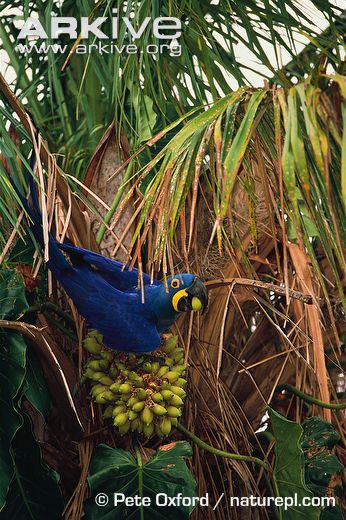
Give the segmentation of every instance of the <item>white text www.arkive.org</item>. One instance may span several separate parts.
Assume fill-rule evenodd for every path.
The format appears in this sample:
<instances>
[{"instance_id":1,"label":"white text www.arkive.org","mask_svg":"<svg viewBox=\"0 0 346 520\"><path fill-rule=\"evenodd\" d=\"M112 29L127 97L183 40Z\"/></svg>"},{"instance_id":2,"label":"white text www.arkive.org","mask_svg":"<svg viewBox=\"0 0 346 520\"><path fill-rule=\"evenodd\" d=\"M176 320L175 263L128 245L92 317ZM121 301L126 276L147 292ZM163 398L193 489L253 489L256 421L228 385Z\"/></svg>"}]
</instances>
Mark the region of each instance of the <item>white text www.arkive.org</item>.
<instances>
[{"instance_id":1,"label":"white text www.arkive.org","mask_svg":"<svg viewBox=\"0 0 346 520\"><path fill-rule=\"evenodd\" d=\"M167 53L171 56L181 56L181 46L178 44L149 44L144 48L140 48L135 44L119 45L112 43L105 43L99 42L96 44L78 44L74 51L77 54L89 54L93 51L95 51L102 55L103 54L130 54L145 53L153 55ZM47 44L45 41L40 44L35 43L30 45L26 44L18 44L15 49L19 53L24 55L35 54L47 55L50 51L55 54L65 54L68 50L68 46L54 43L55 44Z\"/></svg>"}]
</instances>

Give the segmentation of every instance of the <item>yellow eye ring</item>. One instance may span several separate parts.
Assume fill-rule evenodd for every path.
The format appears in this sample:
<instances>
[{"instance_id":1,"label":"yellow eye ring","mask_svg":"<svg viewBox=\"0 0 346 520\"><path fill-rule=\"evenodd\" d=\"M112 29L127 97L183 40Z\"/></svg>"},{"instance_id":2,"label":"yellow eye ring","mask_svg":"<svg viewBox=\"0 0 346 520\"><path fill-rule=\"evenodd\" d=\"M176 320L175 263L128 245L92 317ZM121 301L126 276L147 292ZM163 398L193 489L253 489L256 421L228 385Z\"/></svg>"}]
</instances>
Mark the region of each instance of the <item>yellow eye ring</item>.
<instances>
[{"instance_id":1,"label":"yellow eye ring","mask_svg":"<svg viewBox=\"0 0 346 520\"><path fill-rule=\"evenodd\" d=\"M179 280L178 279L174 279L170 282L172 283L170 284L172 288L176 289L179 288L180 284Z\"/></svg>"}]
</instances>

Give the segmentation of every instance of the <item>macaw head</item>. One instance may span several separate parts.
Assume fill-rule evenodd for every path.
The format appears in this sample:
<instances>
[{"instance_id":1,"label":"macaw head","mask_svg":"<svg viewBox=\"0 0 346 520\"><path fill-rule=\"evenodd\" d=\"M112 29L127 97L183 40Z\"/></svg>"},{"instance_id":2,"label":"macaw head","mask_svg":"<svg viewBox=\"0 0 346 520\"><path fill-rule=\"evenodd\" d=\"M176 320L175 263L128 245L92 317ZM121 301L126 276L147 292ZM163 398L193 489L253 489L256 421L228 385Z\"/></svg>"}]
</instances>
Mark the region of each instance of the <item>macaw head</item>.
<instances>
[{"instance_id":1,"label":"macaw head","mask_svg":"<svg viewBox=\"0 0 346 520\"><path fill-rule=\"evenodd\" d=\"M208 296L206 288L202 281L195 275L190 274L179 274L167 279L167 284L166 293L170 301L171 307L174 312L177 313L189 311L196 311L205 310L208 304Z\"/></svg>"}]
</instances>

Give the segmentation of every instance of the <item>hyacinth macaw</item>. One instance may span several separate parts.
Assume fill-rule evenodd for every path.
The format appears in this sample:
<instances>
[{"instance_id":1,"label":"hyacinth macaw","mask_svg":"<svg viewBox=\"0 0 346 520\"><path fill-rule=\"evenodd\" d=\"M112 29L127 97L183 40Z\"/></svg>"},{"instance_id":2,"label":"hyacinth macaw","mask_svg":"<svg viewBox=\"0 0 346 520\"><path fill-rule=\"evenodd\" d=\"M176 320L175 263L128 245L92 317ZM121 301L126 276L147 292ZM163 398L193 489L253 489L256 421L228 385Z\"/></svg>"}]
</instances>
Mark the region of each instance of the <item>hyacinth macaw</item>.
<instances>
[{"instance_id":1,"label":"hyacinth macaw","mask_svg":"<svg viewBox=\"0 0 346 520\"><path fill-rule=\"evenodd\" d=\"M141 290L138 286L138 271L134 268L130 270L119 262L92 251L66 243L58 243L53 236L49 233L49 259L46 264L76 306L79 312L87 321L89 327L96 329L102 334L104 345L113 350L139 353L150 352L158 348L161 343L160 334L169 328L176 320L182 312L205 309L208 303L207 290L201 280L193 274L180 274L167 279L167 284L156 280L152 282L147 274L143 275L144 291L144 302L142 302ZM41 216L34 181L31 182L32 209L11 179L15 189L31 219L30 228L42 249L44 245Z\"/></svg>"}]
</instances>

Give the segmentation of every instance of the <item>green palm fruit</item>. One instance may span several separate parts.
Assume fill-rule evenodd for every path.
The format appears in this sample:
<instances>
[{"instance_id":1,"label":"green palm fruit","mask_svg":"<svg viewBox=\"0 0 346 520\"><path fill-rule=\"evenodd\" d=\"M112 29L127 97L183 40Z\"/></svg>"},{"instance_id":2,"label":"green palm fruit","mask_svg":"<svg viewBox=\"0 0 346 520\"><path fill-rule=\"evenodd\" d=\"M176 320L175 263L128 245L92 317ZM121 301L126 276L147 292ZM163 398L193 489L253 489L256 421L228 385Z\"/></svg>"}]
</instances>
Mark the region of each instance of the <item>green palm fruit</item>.
<instances>
[{"instance_id":1,"label":"green palm fruit","mask_svg":"<svg viewBox=\"0 0 346 520\"><path fill-rule=\"evenodd\" d=\"M140 425L141 425L140 420L141 419L137 418L133 420L132 419L130 426L132 432L139 429Z\"/></svg>"},{"instance_id":2,"label":"green palm fruit","mask_svg":"<svg viewBox=\"0 0 346 520\"><path fill-rule=\"evenodd\" d=\"M93 378L94 370L93 370L90 368L88 366L84 372L84 377L89 378L87 379L91 379Z\"/></svg>"},{"instance_id":3,"label":"green palm fruit","mask_svg":"<svg viewBox=\"0 0 346 520\"><path fill-rule=\"evenodd\" d=\"M109 377L105 375L99 379L99 382L105 385L109 386L113 384L113 379L112 379Z\"/></svg>"},{"instance_id":4,"label":"green palm fruit","mask_svg":"<svg viewBox=\"0 0 346 520\"><path fill-rule=\"evenodd\" d=\"M170 371L169 372L165 374L165 378L167 378L170 383L176 382L179 377L180 374L175 371L175 367L174 366L174 370Z\"/></svg>"},{"instance_id":5,"label":"green palm fruit","mask_svg":"<svg viewBox=\"0 0 346 520\"><path fill-rule=\"evenodd\" d=\"M115 366L111 366L109 369L109 373L110 377L113 377L114 379L119 375L119 371L118 370Z\"/></svg>"},{"instance_id":6,"label":"green palm fruit","mask_svg":"<svg viewBox=\"0 0 346 520\"><path fill-rule=\"evenodd\" d=\"M175 364L174 369L176 369L176 367L184 362L184 354L180 354L176 356L173 359L173 360Z\"/></svg>"},{"instance_id":7,"label":"green palm fruit","mask_svg":"<svg viewBox=\"0 0 346 520\"><path fill-rule=\"evenodd\" d=\"M123 435L127 434L130 429L131 424L130 421L127 421L123 426L119 426L118 429L119 433L122 435Z\"/></svg>"},{"instance_id":8,"label":"green palm fruit","mask_svg":"<svg viewBox=\"0 0 346 520\"><path fill-rule=\"evenodd\" d=\"M106 419L111 418L113 414L113 407L112 405L108 405L106 409L104 410L103 414L103 418Z\"/></svg>"},{"instance_id":9,"label":"green palm fruit","mask_svg":"<svg viewBox=\"0 0 346 520\"><path fill-rule=\"evenodd\" d=\"M112 416L115 417L119 415L120 413L125 412L126 412L126 406L123 404L122 404L115 406L113 409Z\"/></svg>"},{"instance_id":10,"label":"green palm fruit","mask_svg":"<svg viewBox=\"0 0 346 520\"><path fill-rule=\"evenodd\" d=\"M108 361L109 363L113 361L114 357L113 353L109 351L105 350L104 350L100 352L100 355L103 359Z\"/></svg>"},{"instance_id":11,"label":"green palm fruit","mask_svg":"<svg viewBox=\"0 0 346 520\"><path fill-rule=\"evenodd\" d=\"M130 398L133 395L129 394L122 394L120 398L120 401L127 403Z\"/></svg>"},{"instance_id":12,"label":"green palm fruit","mask_svg":"<svg viewBox=\"0 0 346 520\"><path fill-rule=\"evenodd\" d=\"M184 356L184 352L185 353L183 348L177 348L171 355L170 357L176 362Z\"/></svg>"},{"instance_id":13,"label":"green palm fruit","mask_svg":"<svg viewBox=\"0 0 346 520\"><path fill-rule=\"evenodd\" d=\"M119 392L120 383L118 382L113 382L115 383L111 384L109 388L112 392L117 393Z\"/></svg>"},{"instance_id":14,"label":"green palm fruit","mask_svg":"<svg viewBox=\"0 0 346 520\"><path fill-rule=\"evenodd\" d=\"M119 392L122 394L127 394L131 392L132 388L132 386L128 383L124 383L119 386Z\"/></svg>"},{"instance_id":15,"label":"green palm fruit","mask_svg":"<svg viewBox=\"0 0 346 520\"><path fill-rule=\"evenodd\" d=\"M155 403L159 403L163 401L164 399L162 394L158 392L154 393L151 397L151 398Z\"/></svg>"},{"instance_id":16,"label":"green palm fruit","mask_svg":"<svg viewBox=\"0 0 346 520\"><path fill-rule=\"evenodd\" d=\"M156 435L160 436L158 437L163 437L164 435L161 428L159 424L155 424L155 427L154 425Z\"/></svg>"},{"instance_id":17,"label":"green palm fruit","mask_svg":"<svg viewBox=\"0 0 346 520\"><path fill-rule=\"evenodd\" d=\"M126 412L122 412L114 417L114 425L120 427L120 426L124 426L125 424L128 420L128 415Z\"/></svg>"},{"instance_id":18,"label":"green palm fruit","mask_svg":"<svg viewBox=\"0 0 346 520\"><path fill-rule=\"evenodd\" d=\"M179 396L174 394L170 400L169 401L170 405L172 405L178 407L183 405L183 400Z\"/></svg>"},{"instance_id":19,"label":"green palm fruit","mask_svg":"<svg viewBox=\"0 0 346 520\"><path fill-rule=\"evenodd\" d=\"M116 401L117 397L114 393L109 390L108 391L106 396L108 400L114 402Z\"/></svg>"},{"instance_id":20,"label":"green palm fruit","mask_svg":"<svg viewBox=\"0 0 346 520\"><path fill-rule=\"evenodd\" d=\"M100 359L99 361L99 365L101 369L106 370L109 372L109 364L110 364L108 360L106 359Z\"/></svg>"},{"instance_id":21,"label":"green palm fruit","mask_svg":"<svg viewBox=\"0 0 346 520\"><path fill-rule=\"evenodd\" d=\"M145 388L139 388L136 392L137 397L142 400L143 400L147 398L147 394L145 390L143 389Z\"/></svg>"},{"instance_id":22,"label":"green palm fruit","mask_svg":"<svg viewBox=\"0 0 346 520\"><path fill-rule=\"evenodd\" d=\"M139 401L132 406L132 410L137 413L142 411L143 410L145 406L145 402L143 401Z\"/></svg>"},{"instance_id":23,"label":"green palm fruit","mask_svg":"<svg viewBox=\"0 0 346 520\"><path fill-rule=\"evenodd\" d=\"M95 402L99 404L105 404L114 399L114 394L111 393L113 392L107 391L100 393L95 397ZM110 395L112 396L110 399Z\"/></svg>"},{"instance_id":24,"label":"green palm fruit","mask_svg":"<svg viewBox=\"0 0 346 520\"><path fill-rule=\"evenodd\" d=\"M163 389L162 391L161 389L161 394L163 397L165 401L169 401L173 396L174 395L173 391L167 389Z\"/></svg>"},{"instance_id":25,"label":"green palm fruit","mask_svg":"<svg viewBox=\"0 0 346 520\"><path fill-rule=\"evenodd\" d=\"M165 366L161 366L159 370L158 370L156 375L158 376L156 377L161 377L168 373L170 369L170 367L163 365Z\"/></svg>"},{"instance_id":26,"label":"green palm fruit","mask_svg":"<svg viewBox=\"0 0 346 520\"><path fill-rule=\"evenodd\" d=\"M87 337L91 337L97 339L101 344L103 341L103 337L101 333L95 329L90 329L88 332Z\"/></svg>"},{"instance_id":27,"label":"green palm fruit","mask_svg":"<svg viewBox=\"0 0 346 520\"><path fill-rule=\"evenodd\" d=\"M138 377L138 379L137 380L133 382L133 386L137 388L139 388L143 387L144 381L142 377Z\"/></svg>"},{"instance_id":28,"label":"green palm fruit","mask_svg":"<svg viewBox=\"0 0 346 520\"><path fill-rule=\"evenodd\" d=\"M144 424L143 427L143 432L146 437L149 438L153 435L154 431L154 424L152 423L148 424Z\"/></svg>"},{"instance_id":29,"label":"green palm fruit","mask_svg":"<svg viewBox=\"0 0 346 520\"><path fill-rule=\"evenodd\" d=\"M93 372L91 379L95 381L98 381L105 375L104 372L98 371L97 372Z\"/></svg>"},{"instance_id":30,"label":"green palm fruit","mask_svg":"<svg viewBox=\"0 0 346 520\"><path fill-rule=\"evenodd\" d=\"M151 373L156 374L156 373L159 369L160 367L160 363L158 362L154 362L152 363L151 364Z\"/></svg>"},{"instance_id":31,"label":"green palm fruit","mask_svg":"<svg viewBox=\"0 0 346 520\"><path fill-rule=\"evenodd\" d=\"M167 414L169 417L176 418L181 416L181 410L174 406L167 406Z\"/></svg>"},{"instance_id":32,"label":"green palm fruit","mask_svg":"<svg viewBox=\"0 0 346 520\"><path fill-rule=\"evenodd\" d=\"M89 368L94 371L99 371L103 370L103 369L100 364L101 360L94 360L96 359L88 361L87 366Z\"/></svg>"},{"instance_id":33,"label":"green palm fruit","mask_svg":"<svg viewBox=\"0 0 346 520\"><path fill-rule=\"evenodd\" d=\"M122 436L130 431L143 432L149 439L155 432L158 436L162 437L170 434L172 427L176 425L182 412L183 400L187 393L183 388L187 382L184 376L187 367L183 364L184 356L184 349L178 346L178 336L168 335L161 348L164 353L165 365L161 365L159 361L150 362L143 356L117 354L105 349L102 343L102 336L96 331L91 331L84 342L87 350L92 349L94 354L87 363L84 375L92 381L91 395L95 402L106 405L102 414L105 419L112 417L115 425Z\"/></svg>"},{"instance_id":34,"label":"green palm fruit","mask_svg":"<svg viewBox=\"0 0 346 520\"><path fill-rule=\"evenodd\" d=\"M91 395L95 398L101 393L102 393L108 390L108 387L104 385L100 384L97 384L93 386L91 390Z\"/></svg>"},{"instance_id":35,"label":"green palm fruit","mask_svg":"<svg viewBox=\"0 0 346 520\"><path fill-rule=\"evenodd\" d=\"M90 342L94 342L100 344L102 347L103 343L102 340L102 336L96 335L87 334L87 335L84 339L84 343L85 341Z\"/></svg>"},{"instance_id":36,"label":"green palm fruit","mask_svg":"<svg viewBox=\"0 0 346 520\"><path fill-rule=\"evenodd\" d=\"M91 353L95 355L99 354L101 351L102 345L94 338L90 337L86 337L84 340L83 345L86 350Z\"/></svg>"},{"instance_id":37,"label":"green palm fruit","mask_svg":"<svg viewBox=\"0 0 346 520\"><path fill-rule=\"evenodd\" d=\"M136 396L132 396L132 398L131 396L127 402L127 406L130 408L135 404L139 402L138 398Z\"/></svg>"},{"instance_id":38,"label":"green palm fruit","mask_svg":"<svg viewBox=\"0 0 346 520\"><path fill-rule=\"evenodd\" d=\"M156 415L163 415L167 413L167 409L159 404L155 404L152 408L152 412Z\"/></svg>"},{"instance_id":39,"label":"green palm fruit","mask_svg":"<svg viewBox=\"0 0 346 520\"><path fill-rule=\"evenodd\" d=\"M176 335L172 335L167 338L166 339L161 348L165 352L169 354L170 353L177 347L178 341L178 336Z\"/></svg>"},{"instance_id":40,"label":"green palm fruit","mask_svg":"<svg viewBox=\"0 0 346 520\"><path fill-rule=\"evenodd\" d=\"M169 435L171 431L172 423L170 418L166 417L164 417L161 422L160 427L163 434L164 435Z\"/></svg>"},{"instance_id":41,"label":"green palm fruit","mask_svg":"<svg viewBox=\"0 0 346 520\"><path fill-rule=\"evenodd\" d=\"M130 381L134 382L134 381L138 380L139 376L138 375L135 371L130 371L128 376Z\"/></svg>"},{"instance_id":42,"label":"green palm fruit","mask_svg":"<svg viewBox=\"0 0 346 520\"><path fill-rule=\"evenodd\" d=\"M152 423L153 419L153 412L147 407L145 407L142 412L141 414L141 418L144 424L147 425Z\"/></svg>"},{"instance_id":43,"label":"green palm fruit","mask_svg":"<svg viewBox=\"0 0 346 520\"><path fill-rule=\"evenodd\" d=\"M184 375L183 374L186 370L186 365L182 364L178 364L174 366L174 370L180 374L180 375Z\"/></svg>"},{"instance_id":44,"label":"green palm fruit","mask_svg":"<svg viewBox=\"0 0 346 520\"><path fill-rule=\"evenodd\" d=\"M129 410L128 415L129 420L132 421L138 417L138 413L134 412L133 410Z\"/></svg>"},{"instance_id":45,"label":"green palm fruit","mask_svg":"<svg viewBox=\"0 0 346 520\"><path fill-rule=\"evenodd\" d=\"M142 385L143 387L143 377L142 377L135 372L134 371L130 371L128 376L130 380L134 387L140 388Z\"/></svg>"},{"instance_id":46,"label":"green palm fruit","mask_svg":"<svg viewBox=\"0 0 346 520\"><path fill-rule=\"evenodd\" d=\"M186 393L181 387L177 386L171 385L171 391L178 396L182 398L184 398L186 395Z\"/></svg>"}]
</instances>

